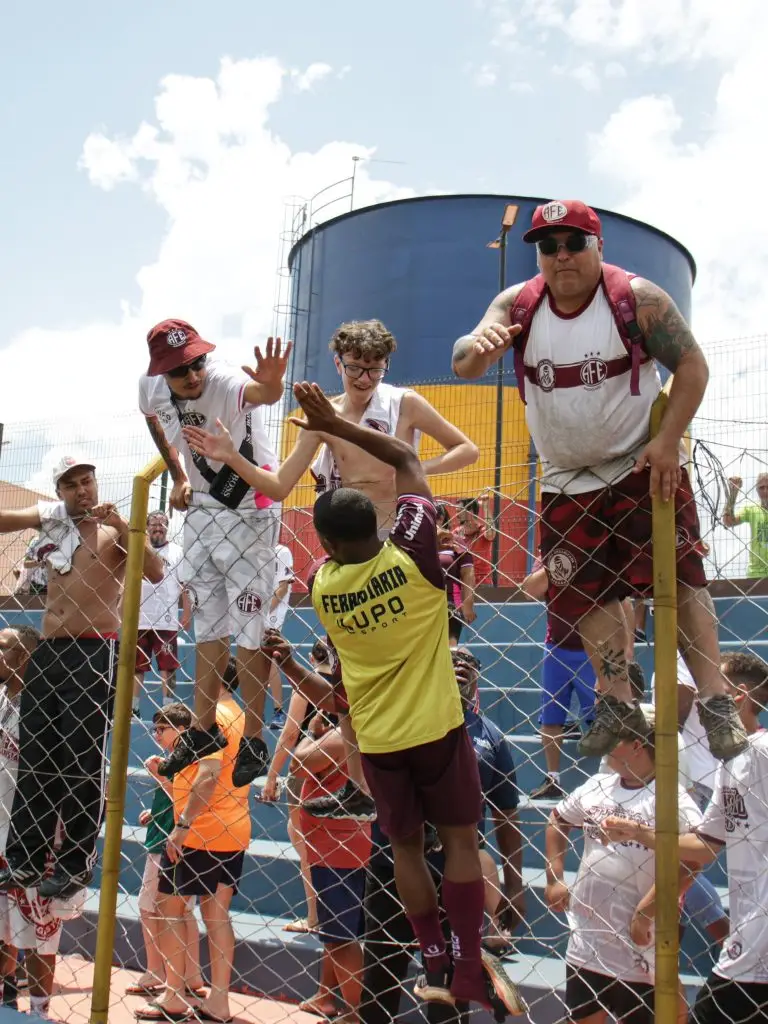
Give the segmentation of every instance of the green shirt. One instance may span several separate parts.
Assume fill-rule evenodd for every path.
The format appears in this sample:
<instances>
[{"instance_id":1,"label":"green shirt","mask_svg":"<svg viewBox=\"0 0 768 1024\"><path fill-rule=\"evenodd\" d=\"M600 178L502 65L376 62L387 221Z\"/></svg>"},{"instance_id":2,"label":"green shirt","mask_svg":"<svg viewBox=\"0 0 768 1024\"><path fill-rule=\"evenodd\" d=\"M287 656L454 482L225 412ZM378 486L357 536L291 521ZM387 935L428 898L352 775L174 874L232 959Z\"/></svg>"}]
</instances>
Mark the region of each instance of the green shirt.
<instances>
[{"instance_id":1,"label":"green shirt","mask_svg":"<svg viewBox=\"0 0 768 1024\"><path fill-rule=\"evenodd\" d=\"M173 829L175 825L173 800L160 785L154 791L151 809L151 818L146 828L145 847L149 853L156 853L161 852L165 845L167 837Z\"/></svg>"},{"instance_id":2,"label":"green shirt","mask_svg":"<svg viewBox=\"0 0 768 1024\"><path fill-rule=\"evenodd\" d=\"M768 576L768 510L759 505L752 504L744 507L736 514L740 523L749 523L751 532L748 573L748 578L762 578Z\"/></svg>"}]
</instances>

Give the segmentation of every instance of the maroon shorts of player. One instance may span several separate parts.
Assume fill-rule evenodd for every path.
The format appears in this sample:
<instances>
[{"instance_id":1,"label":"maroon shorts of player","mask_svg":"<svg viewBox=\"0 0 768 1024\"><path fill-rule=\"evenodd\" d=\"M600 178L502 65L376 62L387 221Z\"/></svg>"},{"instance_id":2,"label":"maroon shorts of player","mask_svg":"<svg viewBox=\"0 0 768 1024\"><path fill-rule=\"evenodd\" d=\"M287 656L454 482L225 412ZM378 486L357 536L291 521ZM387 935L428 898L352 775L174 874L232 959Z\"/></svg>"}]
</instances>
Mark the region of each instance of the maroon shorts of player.
<instances>
[{"instance_id":1,"label":"maroon shorts of player","mask_svg":"<svg viewBox=\"0 0 768 1024\"><path fill-rule=\"evenodd\" d=\"M564 623L574 623L596 606L631 595L641 596L650 593L653 581L651 499L649 493L650 470L631 473L616 484L597 491L571 495L545 493L542 499L541 522L541 554L549 579L547 602L550 615ZM697 588L706 586L698 517L687 474L685 470L675 497L677 576L679 582Z\"/></svg>"},{"instance_id":2,"label":"maroon shorts of player","mask_svg":"<svg viewBox=\"0 0 768 1024\"><path fill-rule=\"evenodd\" d=\"M438 826L474 826L482 819L482 795L476 754L466 729L463 724L438 740L396 752L361 755L363 770L376 805L378 822L383 832L392 839L404 839L416 833L425 822Z\"/></svg>"},{"instance_id":3,"label":"maroon shorts of player","mask_svg":"<svg viewBox=\"0 0 768 1024\"><path fill-rule=\"evenodd\" d=\"M174 631L157 631L147 630L139 632L138 636L135 671L139 674L144 674L150 671L153 655L156 659L159 671L174 672L181 666L177 656L177 643L178 633Z\"/></svg>"}]
</instances>

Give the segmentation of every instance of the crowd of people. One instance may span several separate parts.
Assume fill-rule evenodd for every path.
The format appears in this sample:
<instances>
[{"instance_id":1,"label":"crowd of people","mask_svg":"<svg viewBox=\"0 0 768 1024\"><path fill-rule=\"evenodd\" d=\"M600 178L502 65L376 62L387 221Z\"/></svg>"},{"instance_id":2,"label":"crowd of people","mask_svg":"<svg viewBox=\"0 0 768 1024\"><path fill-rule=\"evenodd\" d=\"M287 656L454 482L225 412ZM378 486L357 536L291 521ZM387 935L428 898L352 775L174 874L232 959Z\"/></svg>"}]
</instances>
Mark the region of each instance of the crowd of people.
<instances>
[{"instance_id":1,"label":"crowd of people","mask_svg":"<svg viewBox=\"0 0 768 1024\"><path fill-rule=\"evenodd\" d=\"M413 991L433 1021L447 1021L480 1005L501 1020L527 1011L501 957L526 915L518 789L510 742L480 708L475 641L477 587L493 583L494 522L487 493L460 501L455 512L434 500L428 478L460 471L478 460L478 446L416 392L384 383L397 342L380 320L342 324L329 345L343 389L334 399L311 383L295 383L297 444L280 465L265 425L264 410L283 397L290 346L271 338L251 368L231 369L187 321L165 320L148 333L149 366L139 385L139 407L172 478L171 509L185 516L181 547L169 543L166 513L148 516L134 711L154 657L164 698L152 721L159 752L144 764L157 789L141 818L148 850L139 903L147 966L132 990L149 1000L135 1014L142 1021L231 1021L230 989L236 943L231 913L252 836L249 785L263 777L262 800L276 801L286 764L290 828L307 896L307 914L287 927L317 933L323 948L317 991L303 1008L351 1024L392 1020L397 1015L413 945L421 960ZM538 206L523 240L533 246L540 274L497 295L476 327L453 347L453 368L459 379L479 378L507 352L513 357L528 426L542 464L539 559L522 588L542 604L547 619L540 720L547 776L530 798L554 801L545 836L546 900L553 912L567 911L570 932L564 1000L571 1021L600 1024L611 1015L631 1024L653 1021L655 715L632 650L638 628L630 598L647 599L652 587L651 503L654 496L675 505L680 666L678 684L681 729L702 756L680 776L680 858L685 920L701 923L724 951L690 1013L696 1024L747 1020L768 1010L768 959L758 881L765 856L764 747L757 717L768 696L768 665L747 653L721 658L714 606L706 585L699 525L681 442L707 387L707 362L673 301L657 285L603 262L601 223L593 209L570 199ZM61 458L52 477L58 500L0 514L0 532L37 531L29 559L46 571L42 630L14 627L0 632L3 852L0 874L3 985L11 978L17 950L24 949L34 1011L46 1014L61 920L78 912L95 863L129 530L114 504L99 502L96 464L76 455ZM280 544L280 505L309 471L317 488L312 522L325 554L306 581L319 630L306 661L282 633L295 572L290 549ZM600 770L570 794L562 783L560 761L571 697L579 698L578 751L602 759ZM193 709L175 700L178 634L193 624L195 653ZM726 845L731 889L728 914L701 869ZM675 376L659 433L649 438L650 410L662 387L657 362ZM576 881L569 886L563 867L572 829L583 832L584 848ZM209 946L209 985L203 987L195 907L198 900ZM441 453L422 462L416 448L425 433ZM272 760L266 740L269 726L280 732ZM758 517L734 511L729 516L758 528ZM285 711L282 678L292 687Z\"/></svg>"}]
</instances>

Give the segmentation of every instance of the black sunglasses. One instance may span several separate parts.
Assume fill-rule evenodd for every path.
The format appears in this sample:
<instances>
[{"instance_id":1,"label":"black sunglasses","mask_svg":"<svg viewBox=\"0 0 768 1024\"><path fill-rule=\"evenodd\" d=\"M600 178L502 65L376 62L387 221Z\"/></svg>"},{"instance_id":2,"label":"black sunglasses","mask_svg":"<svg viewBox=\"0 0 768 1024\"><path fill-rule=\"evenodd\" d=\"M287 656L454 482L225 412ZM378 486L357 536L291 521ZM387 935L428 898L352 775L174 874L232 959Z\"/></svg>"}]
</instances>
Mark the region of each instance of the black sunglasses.
<instances>
[{"instance_id":1,"label":"black sunglasses","mask_svg":"<svg viewBox=\"0 0 768 1024\"><path fill-rule=\"evenodd\" d=\"M591 245L590 239L595 236L588 235L581 232L576 232L569 235L564 241L560 241L551 236L544 237L536 243L539 253L545 256L553 256L557 254L562 246L570 253L578 253L582 252Z\"/></svg>"},{"instance_id":2,"label":"black sunglasses","mask_svg":"<svg viewBox=\"0 0 768 1024\"><path fill-rule=\"evenodd\" d=\"M197 372L204 368L207 360L207 355L202 355L191 362L171 370L167 371L167 376L177 379L182 378L187 376L189 372Z\"/></svg>"}]
</instances>

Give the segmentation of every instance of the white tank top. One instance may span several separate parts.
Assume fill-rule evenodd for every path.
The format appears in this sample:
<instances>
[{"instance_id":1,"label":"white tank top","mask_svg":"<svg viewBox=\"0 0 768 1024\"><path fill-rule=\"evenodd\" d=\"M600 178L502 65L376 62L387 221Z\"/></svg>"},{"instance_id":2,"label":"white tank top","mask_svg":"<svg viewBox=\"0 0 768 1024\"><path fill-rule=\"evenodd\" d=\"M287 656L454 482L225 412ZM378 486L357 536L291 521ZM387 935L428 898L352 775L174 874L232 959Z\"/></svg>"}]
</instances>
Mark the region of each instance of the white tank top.
<instances>
[{"instance_id":1,"label":"white tank top","mask_svg":"<svg viewBox=\"0 0 768 1024\"><path fill-rule=\"evenodd\" d=\"M602 288L598 289L588 307L576 316L562 316L553 311L546 296L533 317L524 355L526 368L526 420L542 464L541 490L583 493L619 481L631 471L637 453L648 440L650 409L662 386L654 360L641 363L639 379L640 396L630 396L630 360Z\"/></svg>"}]
</instances>

